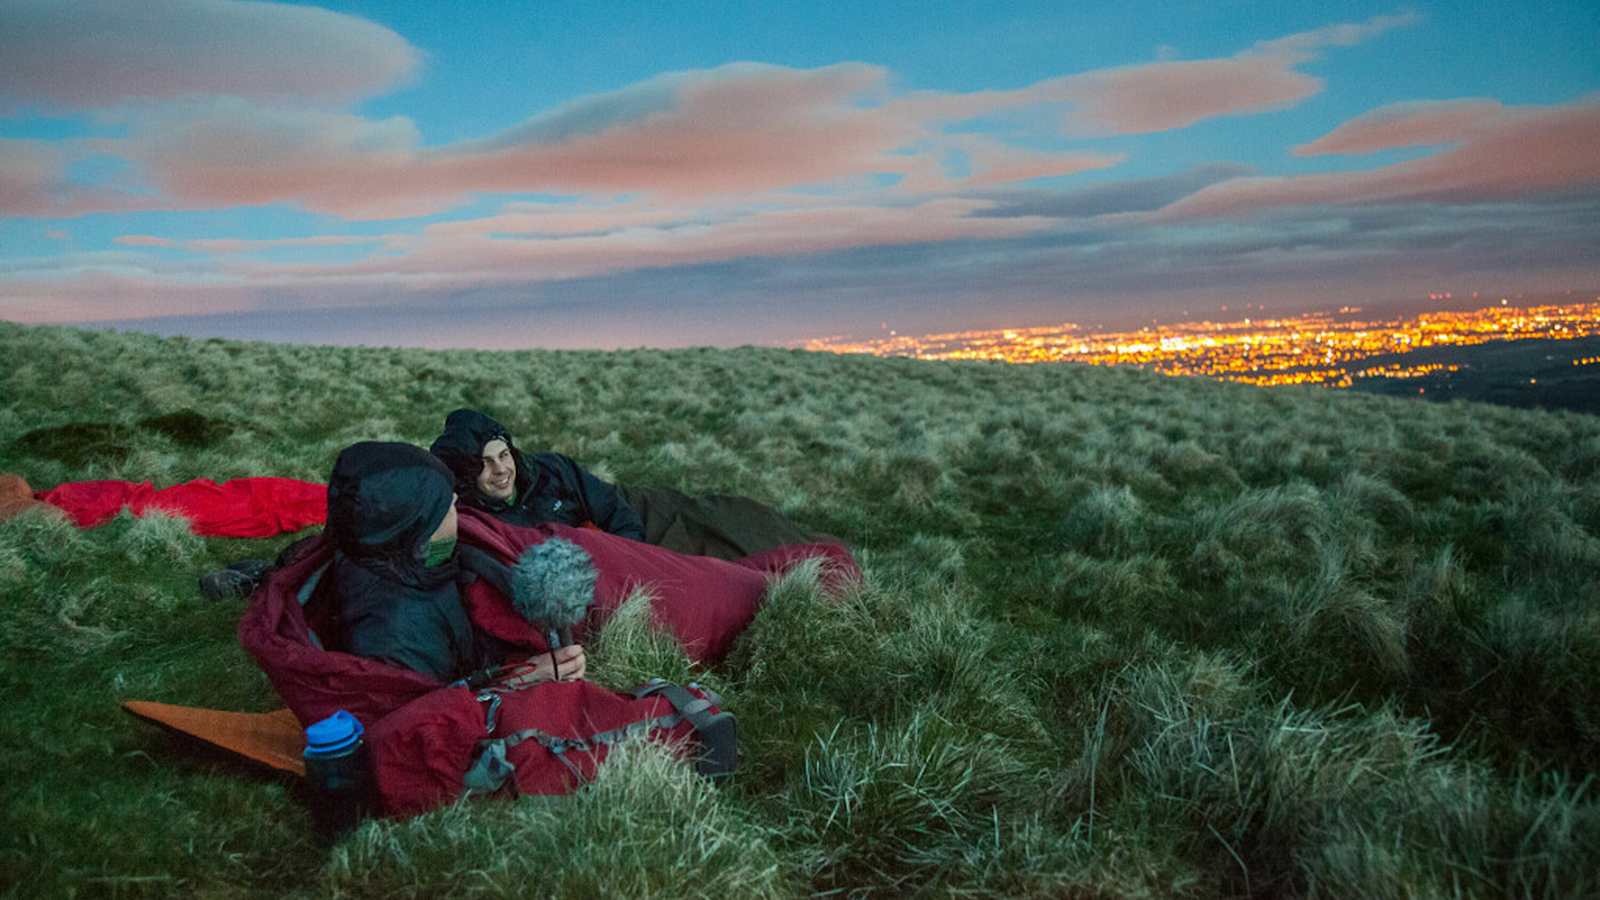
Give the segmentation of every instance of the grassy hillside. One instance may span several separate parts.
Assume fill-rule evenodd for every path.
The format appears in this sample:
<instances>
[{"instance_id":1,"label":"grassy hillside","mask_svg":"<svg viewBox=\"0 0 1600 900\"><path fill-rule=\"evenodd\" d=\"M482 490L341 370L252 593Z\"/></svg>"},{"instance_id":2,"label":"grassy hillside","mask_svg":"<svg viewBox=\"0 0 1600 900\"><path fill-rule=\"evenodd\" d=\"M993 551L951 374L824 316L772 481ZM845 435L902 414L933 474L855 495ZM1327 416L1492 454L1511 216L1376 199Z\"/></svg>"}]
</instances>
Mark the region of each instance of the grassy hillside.
<instances>
[{"instance_id":1,"label":"grassy hillside","mask_svg":"<svg viewBox=\"0 0 1600 900\"><path fill-rule=\"evenodd\" d=\"M1591 775L1600 757L1600 417L1170 379L1125 370L846 358L767 349L488 353L290 347L0 326L0 466L42 487L82 478L181 479L272 474L322 480L339 448L360 438L429 442L449 409L474 404L504 420L525 446L563 450L619 482L751 494L852 543L865 565L867 586L841 603L824 602L806 571L774 584L768 604L714 680L740 718L746 765L732 784L714 789L646 747L609 763L599 781L569 799L471 802L405 822L370 822L332 849L316 844L295 785L190 750L117 710L129 697L262 711L278 704L233 637L240 606L203 600L195 573L288 543L193 538L178 519L126 519L83 533L43 510L0 524L0 722L5 780L0 885L9 895L410 896L505 894L709 896L906 895L1098 896L1576 896L1600 893L1600 812ZM594 648L591 675L621 685L642 671L685 672L681 655L626 616Z\"/></svg>"}]
</instances>

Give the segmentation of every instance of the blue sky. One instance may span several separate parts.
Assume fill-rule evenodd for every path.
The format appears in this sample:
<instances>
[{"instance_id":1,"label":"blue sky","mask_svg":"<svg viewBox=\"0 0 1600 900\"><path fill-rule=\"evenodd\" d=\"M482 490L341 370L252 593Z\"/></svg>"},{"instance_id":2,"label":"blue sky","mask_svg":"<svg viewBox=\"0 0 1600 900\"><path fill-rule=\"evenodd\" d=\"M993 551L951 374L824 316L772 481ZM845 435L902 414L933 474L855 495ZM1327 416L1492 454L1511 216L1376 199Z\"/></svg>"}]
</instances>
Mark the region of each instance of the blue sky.
<instances>
[{"instance_id":1,"label":"blue sky","mask_svg":"<svg viewBox=\"0 0 1600 900\"><path fill-rule=\"evenodd\" d=\"M1591 3L1503 4L986 3L730 4L329 3L317 6L196 0L0 2L0 55L14 71L0 86L0 317L16 321L108 324L171 333L297 341L487 347L733 344L844 334L1163 318L1254 302L1275 310L1412 298L1430 291L1535 292L1600 289L1600 7Z\"/></svg>"}]
</instances>

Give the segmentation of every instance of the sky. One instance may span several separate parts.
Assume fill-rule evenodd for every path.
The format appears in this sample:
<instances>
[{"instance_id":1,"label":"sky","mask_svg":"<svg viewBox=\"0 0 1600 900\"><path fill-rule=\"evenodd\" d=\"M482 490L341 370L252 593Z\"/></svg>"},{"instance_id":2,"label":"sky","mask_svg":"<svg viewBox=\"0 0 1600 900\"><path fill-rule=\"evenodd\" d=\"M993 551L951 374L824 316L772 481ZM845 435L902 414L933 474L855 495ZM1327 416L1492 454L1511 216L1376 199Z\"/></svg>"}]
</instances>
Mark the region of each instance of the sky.
<instances>
[{"instance_id":1,"label":"sky","mask_svg":"<svg viewBox=\"0 0 1600 900\"><path fill-rule=\"evenodd\" d=\"M1280 311L1417 298L1429 292L1595 292L1600 282L1600 5L1590 0L1392 4L1356 2L764 2L341 2L312 5L220 0L0 0L0 318L16 322L83 324L176 334L316 343L497 348L723 345L1076 322L1119 325L1256 305Z\"/></svg>"}]
</instances>

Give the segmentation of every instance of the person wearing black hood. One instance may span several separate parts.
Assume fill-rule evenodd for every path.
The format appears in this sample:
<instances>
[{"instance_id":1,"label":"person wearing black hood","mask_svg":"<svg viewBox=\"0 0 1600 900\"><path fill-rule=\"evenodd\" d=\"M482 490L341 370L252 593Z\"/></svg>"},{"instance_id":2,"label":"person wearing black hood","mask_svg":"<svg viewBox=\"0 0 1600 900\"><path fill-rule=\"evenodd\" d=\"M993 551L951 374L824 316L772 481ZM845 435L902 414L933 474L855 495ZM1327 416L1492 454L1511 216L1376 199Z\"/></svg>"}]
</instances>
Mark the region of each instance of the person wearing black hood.
<instances>
[{"instance_id":1,"label":"person wearing black hood","mask_svg":"<svg viewBox=\"0 0 1600 900\"><path fill-rule=\"evenodd\" d=\"M569 457L555 452L523 454L502 424L480 411L462 408L448 414L443 431L429 449L453 471L460 500L512 524L528 526L549 522L577 526L589 522L607 532L689 554L732 560L783 545L820 542L839 543L836 538L802 529L777 510L750 498L731 495L690 496L668 488L613 485L594 476Z\"/></svg>"},{"instance_id":2,"label":"person wearing black hood","mask_svg":"<svg viewBox=\"0 0 1600 900\"><path fill-rule=\"evenodd\" d=\"M589 522L609 533L643 542L646 532L639 516L613 485L594 476L569 457L552 452L523 455L501 423L476 410L458 409L447 416L443 432L433 443L429 451L451 470L460 502L483 510L511 524L529 526L550 522L576 526Z\"/></svg>"},{"instance_id":3,"label":"person wearing black hood","mask_svg":"<svg viewBox=\"0 0 1600 900\"><path fill-rule=\"evenodd\" d=\"M505 662L496 641L474 629L461 602L460 585L477 576L495 577L484 569L498 564L483 554L456 547L457 516L452 473L433 456L420 448L403 443L361 442L344 449L337 459L328 486L328 532L336 546L330 579L337 601L345 651L391 663L449 682ZM530 660L530 681L582 678L585 661L582 646L572 645Z\"/></svg>"}]
</instances>

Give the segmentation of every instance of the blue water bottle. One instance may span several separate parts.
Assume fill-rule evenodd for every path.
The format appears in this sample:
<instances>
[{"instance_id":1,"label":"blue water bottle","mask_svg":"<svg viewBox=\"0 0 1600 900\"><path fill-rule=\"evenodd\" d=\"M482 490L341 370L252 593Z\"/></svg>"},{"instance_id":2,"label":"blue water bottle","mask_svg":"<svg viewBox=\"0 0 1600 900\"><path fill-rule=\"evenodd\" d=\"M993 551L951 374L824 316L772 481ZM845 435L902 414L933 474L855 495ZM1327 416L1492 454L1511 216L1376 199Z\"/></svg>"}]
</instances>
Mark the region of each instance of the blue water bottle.
<instances>
[{"instance_id":1,"label":"blue water bottle","mask_svg":"<svg viewBox=\"0 0 1600 900\"><path fill-rule=\"evenodd\" d=\"M312 813L319 833L331 840L351 828L374 808L367 748L362 738L365 730L359 720L345 710L341 710L306 728L306 745L303 756L307 778L313 789Z\"/></svg>"}]
</instances>

